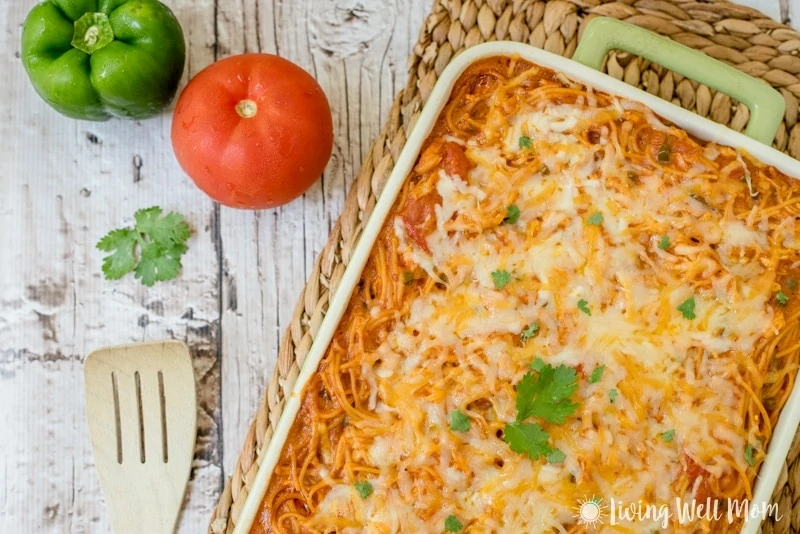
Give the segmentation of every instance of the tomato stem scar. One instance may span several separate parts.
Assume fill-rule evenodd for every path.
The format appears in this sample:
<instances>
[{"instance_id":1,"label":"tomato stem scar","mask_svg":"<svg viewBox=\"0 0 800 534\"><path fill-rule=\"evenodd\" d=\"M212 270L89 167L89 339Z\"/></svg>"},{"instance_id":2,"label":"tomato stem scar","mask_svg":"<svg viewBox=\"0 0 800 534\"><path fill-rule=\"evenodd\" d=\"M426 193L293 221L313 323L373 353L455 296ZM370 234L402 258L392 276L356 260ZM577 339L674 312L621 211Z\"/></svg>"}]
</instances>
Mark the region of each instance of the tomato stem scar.
<instances>
[{"instance_id":1,"label":"tomato stem scar","mask_svg":"<svg viewBox=\"0 0 800 534\"><path fill-rule=\"evenodd\" d=\"M253 100L245 99L238 102L236 106L236 110L239 115L244 118L251 118L255 116L257 112L257 105Z\"/></svg>"}]
</instances>

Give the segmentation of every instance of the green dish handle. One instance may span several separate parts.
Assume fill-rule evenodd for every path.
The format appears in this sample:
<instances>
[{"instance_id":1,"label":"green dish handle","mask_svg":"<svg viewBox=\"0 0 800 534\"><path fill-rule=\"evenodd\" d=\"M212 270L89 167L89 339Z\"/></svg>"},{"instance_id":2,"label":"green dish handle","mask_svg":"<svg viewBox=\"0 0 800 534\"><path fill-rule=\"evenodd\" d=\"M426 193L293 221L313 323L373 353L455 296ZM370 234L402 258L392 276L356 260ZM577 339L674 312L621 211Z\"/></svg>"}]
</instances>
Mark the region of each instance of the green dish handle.
<instances>
[{"instance_id":1,"label":"green dish handle","mask_svg":"<svg viewBox=\"0 0 800 534\"><path fill-rule=\"evenodd\" d=\"M750 110L750 118L744 134L766 145L771 145L785 113L785 102L781 94L769 85L707 55L652 32L612 18L598 17L589 22L572 59L599 71L607 54L610 50L620 50L642 57L732 97L744 104Z\"/></svg>"}]
</instances>

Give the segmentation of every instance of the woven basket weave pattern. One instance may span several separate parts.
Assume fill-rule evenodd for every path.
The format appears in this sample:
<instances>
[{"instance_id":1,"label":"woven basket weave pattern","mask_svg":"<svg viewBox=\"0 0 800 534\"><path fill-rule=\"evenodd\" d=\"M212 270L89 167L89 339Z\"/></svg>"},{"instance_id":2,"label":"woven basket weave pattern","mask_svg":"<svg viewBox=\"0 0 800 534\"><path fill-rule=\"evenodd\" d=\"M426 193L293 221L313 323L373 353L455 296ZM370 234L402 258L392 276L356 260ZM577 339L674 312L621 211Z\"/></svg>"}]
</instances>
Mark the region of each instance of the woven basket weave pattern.
<instances>
[{"instance_id":1,"label":"woven basket weave pattern","mask_svg":"<svg viewBox=\"0 0 800 534\"><path fill-rule=\"evenodd\" d=\"M647 28L730 64L779 88L786 101L786 113L773 146L800 160L800 127L797 123L800 94L800 34L753 9L725 2L688 2L661 0L628 0L616 2L594 0L435 0L432 13L426 20L409 61L409 78L406 86L393 103L388 120L364 162L345 202L344 210L314 267L308 282L295 307L289 328L280 346L278 362L231 477L212 516L209 531L214 534L231 533L254 480L263 453L325 313L331 292L335 291L363 227L419 113L441 72L457 52L485 41L510 40L524 42L570 58L587 21L596 16L610 16ZM731 98L647 61L622 53L610 53L605 70L612 76L741 132L749 119L748 109ZM800 532L800 434L797 434L774 495L782 519L764 523L762 533Z\"/></svg>"}]
</instances>

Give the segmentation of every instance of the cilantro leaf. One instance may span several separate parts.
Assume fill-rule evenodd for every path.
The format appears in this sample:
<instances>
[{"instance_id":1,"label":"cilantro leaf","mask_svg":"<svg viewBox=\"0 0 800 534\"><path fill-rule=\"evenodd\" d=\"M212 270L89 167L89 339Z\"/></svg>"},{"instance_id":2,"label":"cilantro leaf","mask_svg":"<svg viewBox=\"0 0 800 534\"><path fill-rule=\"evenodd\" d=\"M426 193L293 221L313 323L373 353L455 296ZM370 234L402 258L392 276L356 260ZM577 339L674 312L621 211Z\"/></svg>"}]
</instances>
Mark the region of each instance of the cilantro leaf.
<instances>
[{"instance_id":1,"label":"cilantro leaf","mask_svg":"<svg viewBox=\"0 0 800 534\"><path fill-rule=\"evenodd\" d=\"M491 272L491 275L495 285L496 289L500 290L504 288L510 281L511 277L510 273L506 270L499 270Z\"/></svg>"},{"instance_id":2,"label":"cilantro leaf","mask_svg":"<svg viewBox=\"0 0 800 534\"><path fill-rule=\"evenodd\" d=\"M503 224L515 224L518 220L521 214L520 209L515 205L514 204L507 206L506 216L503 220Z\"/></svg>"},{"instance_id":3,"label":"cilantro leaf","mask_svg":"<svg viewBox=\"0 0 800 534\"><path fill-rule=\"evenodd\" d=\"M170 245L184 242L189 238L190 232L189 227L184 222L183 216L175 212L171 212L163 217L159 218L162 213L161 208L157 206L137 211L134 216L136 223L136 228L140 233L147 234L151 241L162 246L166 247Z\"/></svg>"},{"instance_id":4,"label":"cilantro leaf","mask_svg":"<svg viewBox=\"0 0 800 534\"><path fill-rule=\"evenodd\" d=\"M695 309L695 300L693 296L686 300L677 307L677 310L681 312L684 318L690 320L696 318Z\"/></svg>"},{"instance_id":5,"label":"cilantro leaf","mask_svg":"<svg viewBox=\"0 0 800 534\"><path fill-rule=\"evenodd\" d=\"M549 436L539 424L535 423L525 423L516 422L507 424L504 429L504 440L514 452L526 454L533 460L537 460L540 456L545 457L549 456L553 451L549 444Z\"/></svg>"},{"instance_id":6,"label":"cilantro leaf","mask_svg":"<svg viewBox=\"0 0 800 534\"><path fill-rule=\"evenodd\" d=\"M546 364L542 358L537 356L533 359L535 360L528 366L534 371L539 372L543 369Z\"/></svg>"},{"instance_id":7,"label":"cilantro leaf","mask_svg":"<svg viewBox=\"0 0 800 534\"><path fill-rule=\"evenodd\" d=\"M117 229L110 232L97 243L97 247L99 250L112 253L104 258L102 268L104 274L106 279L113 280L120 279L126 274L133 270L136 265L136 258L134 254L137 241L136 235L134 231L130 229Z\"/></svg>"},{"instance_id":8,"label":"cilantro leaf","mask_svg":"<svg viewBox=\"0 0 800 534\"><path fill-rule=\"evenodd\" d=\"M668 235L663 235L658 245L658 249L664 250L668 249L671 245L671 241Z\"/></svg>"},{"instance_id":9,"label":"cilantro leaf","mask_svg":"<svg viewBox=\"0 0 800 534\"><path fill-rule=\"evenodd\" d=\"M181 268L181 258L187 250L186 243L192 232L181 214L172 212L162 217L162 209L158 206L136 211L134 216L135 222L134 228L126 228L113 230L100 239L96 246L99 250L112 253L103 258L102 270L106 279L113 280L121 278L130 272L146 286L152 286L155 282L169 280L178 276Z\"/></svg>"},{"instance_id":10,"label":"cilantro leaf","mask_svg":"<svg viewBox=\"0 0 800 534\"><path fill-rule=\"evenodd\" d=\"M609 399L610 403L614 403L618 395L618 391L615 389L611 389L609 392Z\"/></svg>"},{"instance_id":11,"label":"cilantro leaf","mask_svg":"<svg viewBox=\"0 0 800 534\"><path fill-rule=\"evenodd\" d=\"M548 462L551 464L556 464L563 463L567 456L559 449L554 449L547 457Z\"/></svg>"},{"instance_id":12,"label":"cilantro leaf","mask_svg":"<svg viewBox=\"0 0 800 534\"><path fill-rule=\"evenodd\" d=\"M368 481L360 481L355 483L354 487L363 500L370 496L373 492L373 488L372 484Z\"/></svg>"},{"instance_id":13,"label":"cilantro leaf","mask_svg":"<svg viewBox=\"0 0 800 534\"><path fill-rule=\"evenodd\" d=\"M555 368L548 364L544 364L537 376L530 372L526 373L517 385L517 397L516 406L518 411L516 422L520 423L529 417L540 417L551 423L562 423L577 409L578 404L571 402L570 398L578 388L576 370L562 364Z\"/></svg>"},{"instance_id":14,"label":"cilantro leaf","mask_svg":"<svg viewBox=\"0 0 800 534\"><path fill-rule=\"evenodd\" d=\"M455 515L451 514L446 519L444 528L445 532L454 533L458 532L463 529L463 525L458 519Z\"/></svg>"},{"instance_id":15,"label":"cilantro leaf","mask_svg":"<svg viewBox=\"0 0 800 534\"><path fill-rule=\"evenodd\" d=\"M533 322L521 333L520 339L523 344L533 338L537 335L540 328L538 322Z\"/></svg>"},{"instance_id":16,"label":"cilantro leaf","mask_svg":"<svg viewBox=\"0 0 800 534\"><path fill-rule=\"evenodd\" d=\"M577 305L578 309L589 316L591 316L591 311L586 300L582 299L580 299Z\"/></svg>"},{"instance_id":17,"label":"cilantro leaf","mask_svg":"<svg viewBox=\"0 0 800 534\"><path fill-rule=\"evenodd\" d=\"M530 137L524 135L519 138L519 147L522 149L530 149L532 146L532 141Z\"/></svg>"},{"instance_id":18,"label":"cilantro leaf","mask_svg":"<svg viewBox=\"0 0 800 534\"><path fill-rule=\"evenodd\" d=\"M776 295L776 299L780 305L785 306L788 302L790 297L781 291L779 291Z\"/></svg>"},{"instance_id":19,"label":"cilantro leaf","mask_svg":"<svg viewBox=\"0 0 800 534\"><path fill-rule=\"evenodd\" d=\"M599 382L602 378L605 367L604 365L600 365L595 368L592 372L590 376L588 381L593 384Z\"/></svg>"},{"instance_id":20,"label":"cilantro leaf","mask_svg":"<svg viewBox=\"0 0 800 534\"><path fill-rule=\"evenodd\" d=\"M597 211L588 217L586 221L588 225L598 226L602 224L604 220L604 216L601 212Z\"/></svg>"},{"instance_id":21,"label":"cilantro leaf","mask_svg":"<svg viewBox=\"0 0 800 534\"><path fill-rule=\"evenodd\" d=\"M755 464L755 458L754 454L755 450L752 445L748 443L745 449L744 457L749 466L753 467Z\"/></svg>"},{"instance_id":22,"label":"cilantro leaf","mask_svg":"<svg viewBox=\"0 0 800 534\"><path fill-rule=\"evenodd\" d=\"M660 434L661 437L665 442L670 443L672 442L675 435L675 431L674 429L670 429L670 430L664 432Z\"/></svg>"},{"instance_id":23,"label":"cilantro leaf","mask_svg":"<svg viewBox=\"0 0 800 534\"><path fill-rule=\"evenodd\" d=\"M134 277L141 280L142 284L149 287L154 285L154 282L170 280L177 277L182 266L180 259L187 249L185 245L175 245L166 249L154 243L145 243L141 248L141 257L139 263L134 270Z\"/></svg>"},{"instance_id":24,"label":"cilantro leaf","mask_svg":"<svg viewBox=\"0 0 800 534\"><path fill-rule=\"evenodd\" d=\"M470 428L470 420L468 416L459 410L456 410L451 413L450 420L450 429L457 432L467 432Z\"/></svg>"}]
</instances>

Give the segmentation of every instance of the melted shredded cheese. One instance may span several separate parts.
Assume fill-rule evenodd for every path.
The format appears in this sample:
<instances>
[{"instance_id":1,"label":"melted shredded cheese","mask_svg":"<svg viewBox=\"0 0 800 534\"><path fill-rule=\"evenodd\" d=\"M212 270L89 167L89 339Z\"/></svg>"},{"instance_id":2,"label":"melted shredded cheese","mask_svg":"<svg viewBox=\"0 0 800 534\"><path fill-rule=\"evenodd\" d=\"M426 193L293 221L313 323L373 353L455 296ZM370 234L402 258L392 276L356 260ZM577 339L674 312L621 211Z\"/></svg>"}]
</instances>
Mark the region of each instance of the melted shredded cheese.
<instances>
[{"instance_id":1,"label":"melted shredded cheese","mask_svg":"<svg viewBox=\"0 0 800 534\"><path fill-rule=\"evenodd\" d=\"M360 430L379 425L381 434L348 454L376 470L369 478L375 492L364 500L349 483L335 482L307 523L313 529L336 523L339 532L441 532L446 517L453 513L476 532L575 532L577 504L591 496L626 503L671 503L684 496L676 485L690 460L700 469L688 493L699 492L705 476L720 479L748 468L744 452L751 440L744 419L745 392L737 378L740 368L764 337L775 333L774 266L763 253L775 242L798 249L795 224L780 225L773 236L761 217L734 218L724 188L708 186L709 166L723 149L711 144L680 180L666 180L662 169L625 158L617 133L603 125L592 145L580 141L583 132L601 116L619 122L634 114L660 133L679 135L642 105L612 97L605 100L593 96L557 106L546 100L522 104L510 118L494 108L473 138L458 140L473 167L464 179L439 168L434 184L441 201L435 208L435 225L425 238L427 249L411 238L401 216L392 222L402 259L439 282L438 288L416 297L379 345L362 363L361 371L370 388L369 407L376 417L350 423ZM579 369L578 411L562 425L543 425L566 459L557 465L516 454L497 432L516 418L515 388L534 358ZM536 165L507 163L519 154L522 135L532 139ZM448 417L458 409L473 421L468 432L451 432ZM519 207L520 217L514 224L496 223L510 204ZM503 270L511 274L510 283L498 290L491 273ZM519 337L532 322L540 325L536 336L522 344ZM629 524L630 532L650 532L658 522ZM678 308L693 297L695 318L686 318ZM593 384L586 378L602 365L602 377ZM673 236L670 247L658 247L663 236ZM597 212L603 216L600 225L587 222ZM579 300L586 301L590 315L578 309ZM352 520L352 527L340 528L344 517Z\"/></svg>"}]
</instances>

